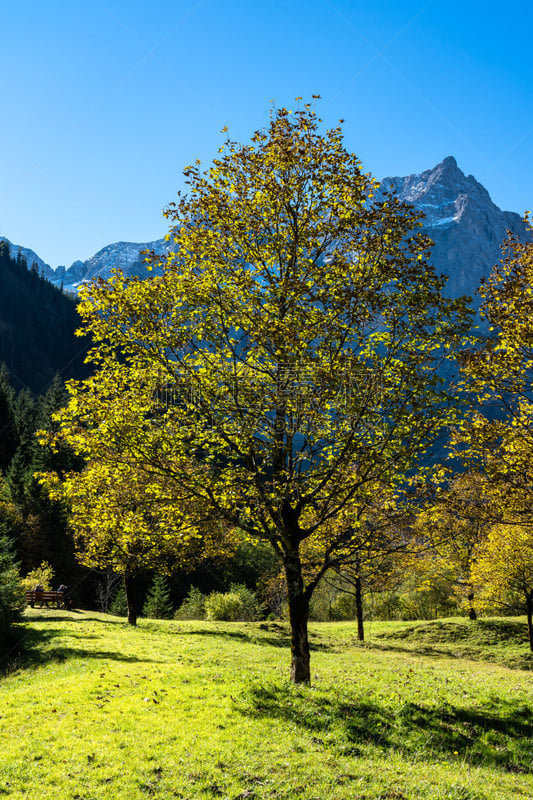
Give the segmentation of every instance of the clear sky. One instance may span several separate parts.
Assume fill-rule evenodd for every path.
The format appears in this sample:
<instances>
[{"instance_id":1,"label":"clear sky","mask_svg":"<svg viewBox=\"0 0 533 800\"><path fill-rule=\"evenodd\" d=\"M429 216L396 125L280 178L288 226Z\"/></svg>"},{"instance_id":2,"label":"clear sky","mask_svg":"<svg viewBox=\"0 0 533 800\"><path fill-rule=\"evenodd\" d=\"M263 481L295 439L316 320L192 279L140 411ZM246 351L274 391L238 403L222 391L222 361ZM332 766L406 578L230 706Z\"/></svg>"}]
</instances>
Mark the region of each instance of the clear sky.
<instances>
[{"instance_id":1,"label":"clear sky","mask_svg":"<svg viewBox=\"0 0 533 800\"><path fill-rule=\"evenodd\" d=\"M296 96L322 95L318 110L328 128L343 117L346 145L377 178L421 172L453 154L464 173L473 175L487 188L496 204L507 211L533 210L533 7L530 2L477 0L283 0L225 0L0 0L1 18L0 235L34 250L53 267L89 257L106 244L120 240L142 242L162 237L169 227L161 212L182 184L181 170L198 156L207 167L224 138L221 128L227 124L231 138L242 141L267 123L271 104L292 108Z\"/></svg>"}]
</instances>

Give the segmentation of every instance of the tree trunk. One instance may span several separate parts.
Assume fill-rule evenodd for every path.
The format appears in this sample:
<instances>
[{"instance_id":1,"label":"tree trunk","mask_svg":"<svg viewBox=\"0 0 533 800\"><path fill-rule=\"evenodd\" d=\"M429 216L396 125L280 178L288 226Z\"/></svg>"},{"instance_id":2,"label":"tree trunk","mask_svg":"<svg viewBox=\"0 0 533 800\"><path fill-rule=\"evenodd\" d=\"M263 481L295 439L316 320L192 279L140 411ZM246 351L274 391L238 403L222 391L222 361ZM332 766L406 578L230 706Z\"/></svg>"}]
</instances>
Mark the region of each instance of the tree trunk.
<instances>
[{"instance_id":1,"label":"tree trunk","mask_svg":"<svg viewBox=\"0 0 533 800\"><path fill-rule=\"evenodd\" d=\"M289 618L291 629L291 680L295 683L310 683L310 655L308 637L309 600L304 591L300 557L297 551L285 551L284 558L284 566L288 592L289 612Z\"/></svg>"},{"instance_id":2,"label":"tree trunk","mask_svg":"<svg viewBox=\"0 0 533 800\"><path fill-rule=\"evenodd\" d=\"M137 610L136 601L135 582L133 577L125 575L124 578L124 582L128 611L128 624L135 626L137 623Z\"/></svg>"},{"instance_id":3,"label":"tree trunk","mask_svg":"<svg viewBox=\"0 0 533 800\"><path fill-rule=\"evenodd\" d=\"M357 630L357 639L360 641L364 641L364 629L363 614L362 591L362 584L360 575L357 574L355 582L355 602L356 608Z\"/></svg>"},{"instance_id":4,"label":"tree trunk","mask_svg":"<svg viewBox=\"0 0 533 800\"><path fill-rule=\"evenodd\" d=\"M530 594L526 594L526 607L527 617L528 631L530 651L533 652L533 593L528 593Z\"/></svg>"},{"instance_id":5,"label":"tree trunk","mask_svg":"<svg viewBox=\"0 0 533 800\"><path fill-rule=\"evenodd\" d=\"M472 620L477 620L477 615L474 606L473 607L474 593L472 592L468 594L469 608L469 619Z\"/></svg>"}]
</instances>

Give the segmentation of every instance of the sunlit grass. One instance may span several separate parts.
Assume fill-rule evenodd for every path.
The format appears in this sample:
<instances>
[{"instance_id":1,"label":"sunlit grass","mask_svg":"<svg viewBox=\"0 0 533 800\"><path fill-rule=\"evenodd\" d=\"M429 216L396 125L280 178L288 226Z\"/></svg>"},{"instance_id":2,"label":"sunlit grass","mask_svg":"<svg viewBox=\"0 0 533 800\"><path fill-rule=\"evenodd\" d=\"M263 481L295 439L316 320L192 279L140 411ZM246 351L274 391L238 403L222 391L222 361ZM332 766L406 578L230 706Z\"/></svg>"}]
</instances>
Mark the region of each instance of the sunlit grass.
<instances>
[{"instance_id":1,"label":"sunlit grass","mask_svg":"<svg viewBox=\"0 0 533 800\"><path fill-rule=\"evenodd\" d=\"M463 631L460 620L440 629L421 623L372 623L367 645L358 646L352 622L312 625L312 687L294 687L287 681L289 656L286 627L273 623L141 622L136 630L111 616L35 609L28 618L26 641L31 649L0 682L0 797L80 800L158 798L278 798L374 800L389 798L399 800L503 800L533 797L533 672L510 669L481 660L487 634L494 630L475 624ZM449 655L450 637L478 650L476 662ZM511 661L518 646L527 657L527 645L509 642Z\"/></svg>"}]
</instances>

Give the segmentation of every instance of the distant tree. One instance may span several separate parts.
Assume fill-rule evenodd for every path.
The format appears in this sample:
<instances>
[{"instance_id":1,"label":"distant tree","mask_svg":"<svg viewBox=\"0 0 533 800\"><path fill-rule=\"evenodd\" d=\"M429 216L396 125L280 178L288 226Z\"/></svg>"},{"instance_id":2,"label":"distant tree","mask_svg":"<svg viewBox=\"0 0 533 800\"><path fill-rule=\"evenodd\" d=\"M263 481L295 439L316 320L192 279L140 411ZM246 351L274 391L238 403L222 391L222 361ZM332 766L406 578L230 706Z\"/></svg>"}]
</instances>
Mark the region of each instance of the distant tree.
<instances>
[{"instance_id":1,"label":"distant tree","mask_svg":"<svg viewBox=\"0 0 533 800\"><path fill-rule=\"evenodd\" d=\"M363 599L365 592L383 590L387 585L394 563L408 550L413 547L410 508L408 504L405 508L397 504L391 491L385 486L376 485L372 487L372 495L378 499L375 504L368 502L365 509L348 503L332 522L325 525L331 525L333 529L325 540L345 529L344 537L350 541L350 548L332 561L331 569L323 577L330 586L352 596L357 626L358 641L364 641L364 620ZM302 559L305 571L307 563L317 561L312 545L304 541L302 548ZM324 559L320 552L319 561Z\"/></svg>"},{"instance_id":2,"label":"distant tree","mask_svg":"<svg viewBox=\"0 0 533 800\"><path fill-rule=\"evenodd\" d=\"M17 435L17 448L12 458L6 474L6 478L12 498L23 511L28 511L27 484L31 480L32 474L31 467L36 446L35 438L37 409L37 404L31 393L27 389L19 392L14 403L13 410L14 421Z\"/></svg>"},{"instance_id":3,"label":"distant tree","mask_svg":"<svg viewBox=\"0 0 533 800\"><path fill-rule=\"evenodd\" d=\"M493 511L488 493L489 489L485 476L478 473L464 473L454 477L449 484L438 490L430 507L420 514L417 521L418 530L425 540L433 549L432 559L437 555L436 564L442 564L442 571L453 584L458 595L467 604L470 619L476 620L475 599L475 584L471 577L471 572L477 547L483 539L493 520Z\"/></svg>"},{"instance_id":4,"label":"distant tree","mask_svg":"<svg viewBox=\"0 0 533 800\"><path fill-rule=\"evenodd\" d=\"M532 522L533 491L533 241L523 243L511 234L504 245L502 262L495 266L489 279L479 288L482 299L481 313L490 325L490 331L481 346L464 359L463 372L468 389L479 399L457 435L458 451L469 468L484 474L489 486L494 520L519 524Z\"/></svg>"},{"instance_id":5,"label":"distant tree","mask_svg":"<svg viewBox=\"0 0 533 800\"><path fill-rule=\"evenodd\" d=\"M409 544L405 540L403 543L397 542L396 548L391 548L389 552L386 548L380 549L370 544L362 542L351 563L336 569L333 573L326 576L326 581L340 592L353 597L353 610L357 625L357 639L363 642L365 638L364 617L364 597L369 593L375 594L390 589L395 583L396 576L394 568L397 564L397 553L402 551Z\"/></svg>"},{"instance_id":6,"label":"distant tree","mask_svg":"<svg viewBox=\"0 0 533 800\"><path fill-rule=\"evenodd\" d=\"M51 499L35 477L36 472L54 469L60 477L72 470L79 469L82 462L65 443L54 452L50 447L40 447L36 438L36 430L41 426L53 431L54 425L50 416L65 403L66 393L60 379L56 378L43 396L35 398L25 389L12 399L12 417L16 440L16 446L5 472L5 481L11 500L16 504L22 519L22 524L16 535L16 548L24 572L33 569L44 560L52 561L57 572L66 578L72 575L74 563L72 540L68 533L64 505Z\"/></svg>"},{"instance_id":7,"label":"distant tree","mask_svg":"<svg viewBox=\"0 0 533 800\"><path fill-rule=\"evenodd\" d=\"M74 335L79 323L75 299L68 297L34 270L28 269L24 257L12 258L5 242L0 240L0 324L2 333L0 337L0 363L4 362L10 371L16 390L28 388L37 395L43 394L58 369L64 377L83 377L90 371L83 363L87 348L86 343Z\"/></svg>"},{"instance_id":8,"label":"distant tree","mask_svg":"<svg viewBox=\"0 0 533 800\"><path fill-rule=\"evenodd\" d=\"M533 543L531 533L533 521L533 231L526 214L530 240L523 243L510 234L504 245L502 262L495 266L490 277L480 288L482 315L491 326L482 348L469 354L464 362L463 371L468 388L479 396L480 403L467 418L457 436L458 450L467 465L484 473L492 518L495 522L486 540L481 542L473 574L493 597L505 590L522 593L525 600L530 639L533 643L531 620L533 582L531 578Z\"/></svg>"},{"instance_id":9,"label":"distant tree","mask_svg":"<svg viewBox=\"0 0 533 800\"><path fill-rule=\"evenodd\" d=\"M36 584L38 584L42 586L44 590L53 590L54 586L54 571L52 566L44 560L40 565L29 572L27 574L23 579L23 584L27 590L33 589Z\"/></svg>"},{"instance_id":10,"label":"distant tree","mask_svg":"<svg viewBox=\"0 0 533 800\"><path fill-rule=\"evenodd\" d=\"M249 537L269 541L282 562L287 582L292 657L291 676L295 682L310 681L310 658L307 628L310 598L325 571L353 556L364 510L380 503L374 492L378 484L401 496L411 476L457 415L455 394L441 367L461 346L471 322L465 302L443 297L444 279L436 276L428 261L430 242L418 231L421 224L416 212L389 195L376 199L376 183L361 171L359 160L344 149L340 127L321 134L317 117L308 105L292 114L284 108L273 112L269 127L256 133L248 146L228 141L211 168L203 173L198 163L185 170L191 193L170 207L172 252L150 260L161 272L148 281L127 280L120 274L82 290L80 313L96 344L91 356L98 369L88 382L70 385L71 401L62 418L64 437L107 469L119 458L122 469L145 474L155 502L162 497L176 510L185 533L218 523L245 531ZM302 570L302 544L317 554L312 569ZM333 524L350 508L352 525Z\"/></svg>"},{"instance_id":11,"label":"distant tree","mask_svg":"<svg viewBox=\"0 0 533 800\"><path fill-rule=\"evenodd\" d=\"M12 500L10 496L9 490L0 474L0 537L12 540L14 540L20 532L23 518L20 510Z\"/></svg>"},{"instance_id":12,"label":"distant tree","mask_svg":"<svg viewBox=\"0 0 533 800\"><path fill-rule=\"evenodd\" d=\"M101 574L96 587L97 605L99 612L107 613L116 594L123 582L121 576L116 574L110 569L105 569Z\"/></svg>"},{"instance_id":13,"label":"distant tree","mask_svg":"<svg viewBox=\"0 0 533 800\"><path fill-rule=\"evenodd\" d=\"M109 613L118 616L127 617L129 609L124 585L122 584L115 594L109 608Z\"/></svg>"},{"instance_id":14,"label":"distant tree","mask_svg":"<svg viewBox=\"0 0 533 800\"><path fill-rule=\"evenodd\" d=\"M191 586L187 595L176 613L175 617L178 619L204 619L206 612L205 607L206 597L196 586Z\"/></svg>"},{"instance_id":15,"label":"distant tree","mask_svg":"<svg viewBox=\"0 0 533 800\"><path fill-rule=\"evenodd\" d=\"M147 471L124 464L122 454L115 450L114 460L89 461L82 471L71 472L62 480L56 472L41 473L40 479L47 488L53 500L65 503L68 508L68 518L76 546L77 557L84 566L101 570L110 569L123 578L128 608L128 623L135 625L138 617L136 579L150 570L169 571L177 566L192 565L198 560L200 554L213 557L221 553L221 541L228 547L228 540L219 524L206 524L201 533L187 522L181 509L168 500L173 496L166 476L158 475L152 479Z\"/></svg>"},{"instance_id":16,"label":"distant tree","mask_svg":"<svg viewBox=\"0 0 533 800\"><path fill-rule=\"evenodd\" d=\"M483 599L494 607L504 607L510 604L516 605L517 597L526 610L530 650L533 652L533 530L532 526L505 525L501 524L493 527L486 538L478 547L476 559L472 568L472 579L482 586Z\"/></svg>"},{"instance_id":17,"label":"distant tree","mask_svg":"<svg viewBox=\"0 0 533 800\"><path fill-rule=\"evenodd\" d=\"M21 581L12 546L6 536L0 536L0 644L3 648L13 635L13 625L21 620L23 610L25 606L24 589Z\"/></svg>"},{"instance_id":18,"label":"distant tree","mask_svg":"<svg viewBox=\"0 0 533 800\"><path fill-rule=\"evenodd\" d=\"M9 375L5 363L0 368L0 472L5 473L9 466L18 446L18 439L15 421L14 407L15 405L15 394L9 379Z\"/></svg>"}]
</instances>

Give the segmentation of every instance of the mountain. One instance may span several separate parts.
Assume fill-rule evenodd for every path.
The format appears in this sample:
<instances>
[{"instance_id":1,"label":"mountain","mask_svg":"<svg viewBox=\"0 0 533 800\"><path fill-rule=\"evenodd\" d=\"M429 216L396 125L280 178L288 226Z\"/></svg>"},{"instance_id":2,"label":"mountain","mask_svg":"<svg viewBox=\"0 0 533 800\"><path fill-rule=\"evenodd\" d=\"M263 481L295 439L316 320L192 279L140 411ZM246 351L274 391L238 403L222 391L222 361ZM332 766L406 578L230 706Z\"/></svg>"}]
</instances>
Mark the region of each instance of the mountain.
<instances>
[{"instance_id":1,"label":"mountain","mask_svg":"<svg viewBox=\"0 0 533 800\"><path fill-rule=\"evenodd\" d=\"M451 296L471 295L477 305L476 290L482 277L487 276L495 263L501 258L500 247L508 229L522 238L527 238L527 230L522 218L518 214L500 210L492 201L487 190L471 175L465 176L453 157L449 156L433 168L419 174L402 177L387 177L381 183L381 191L395 191L400 199L413 205L425 214L424 232L433 240L432 262L437 272L448 275L447 293ZM166 253L171 245L164 239L143 243L117 242L103 248L87 261L77 261L68 269L62 267L50 276L46 270L45 276L68 291L75 292L81 284L99 276L107 279L114 268L121 268L126 275L146 275L141 250L153 250L158 254Z\"/></svg>"},{"instance_id":2,"label":"mountain","mask_svg":"<svg viewBox=\"0 0 533 800\"><path fill-rule=\"evenodd\" d=\"M126 275L148 276L141 251L152 250L159 254L169 251L170 243L163 239L143 243L117 242L104 247L88 260L74 262L69 268L59 267L55 271L33 251L0 238L0 362L5 361L17 378L17 387L27 385L39 392L58 370L65 377L81 376L83 344L72 335L79 323L74 302L57 289L62 288L74 294L81 284L97 277L108 278L113 268L121 268ZM448 275L447 294L451 296L470 295L477 306L476 292L480 279L487 276L501 257L500 248L508 228L522 240L530 236L519 214L502 211L493 203L487 191L473 176L464 175L451 155L433 168L416 175L384 178L380 191L395 191L400 200L410 203L425 214L424 231L434 242L432 261L437 272Z\"/></svg>"},{"instance_id":3,"label":"mountain","mask_svg":"<svg viewBox=\"0 0 533 800\"><path fill-rule=\"evenodd\" d=\"M27 264L28 268L35 268L39 275L51 281L55 280L56 274L52 267L43 261L33 250L19 245L14 244L4 237L0 236L0 241L6 242L9 250L9 254L12 259L16 261L19 256L24 258Z\"/></svg>"},{"instance_id":4,"label":"mountain","mask_svg":"<svg viewBox=\"0 0 533 800\"><path fill-rule=\"evenodd\" d=\"M381 191L395 191L399 199L413 205L425 214L424 231L434 242L431 259L436 272L449 276L445 292L450 296L455 297L465 294L472 296L475 305L479 305L476 290L482 277L488 276L492 268L501 258L500 247L506 236L506 230L510 230L521 239L527 239L529 234L522 218L514 212L501 211L492 201L487 190L471 175L467 176L460 170L455 159L451 156L446 158L434 168L417 175L387 178L381 182Z\"/></svg>"},{"instance_id":5,"label":"mountain","mask_svg":"<svg viewBox=\"0 0 533 800\"><path fill-rule=\"evenodd\" d=\"M500 210L492 201L487 190L471 175L466 176L458 166L455 159L450 155L432 169L404 177L387 177L381 183L381 192L395 190L400 200L410 203L425 214L424 232L433 240L432 261L437 272L449 276L446 292L451 296L472 295L475 305L480 303L475 293L481 278L486 276L501 257L500 248L508 229L524 240L528 235L524 221L517 213ZM108 278L112 269L120 268L127 276L148 276L140 251L151 250L161 255L169 250L170 244L164 238L144 243L117 242L104 247L88 260L74 262L69 268L59 267L54 271L32 251L10 243L10 252L15 258L19 252L26 257L29 266L36 263L38 272L57 286L73 293L77 292L80 285L97 277Z\"/></svg>"},{"instance_id":6,"label":"mountain","mask_svg":"<svg viewBox=\"0 0 533 800\"><path fill-rule=\"evenodd\" d=\"M76 292L81 285L97 277L109 278L113 269L120 269L128 276L148 276L142 251L153 251L159 254L167 252L171 246L164 238L144 243L118 242L106 246L85 262L76 261L67 269L61 267L53 274L52 281L55 285L62 285L65 291Z\"/></svg>"}]
</instances>

